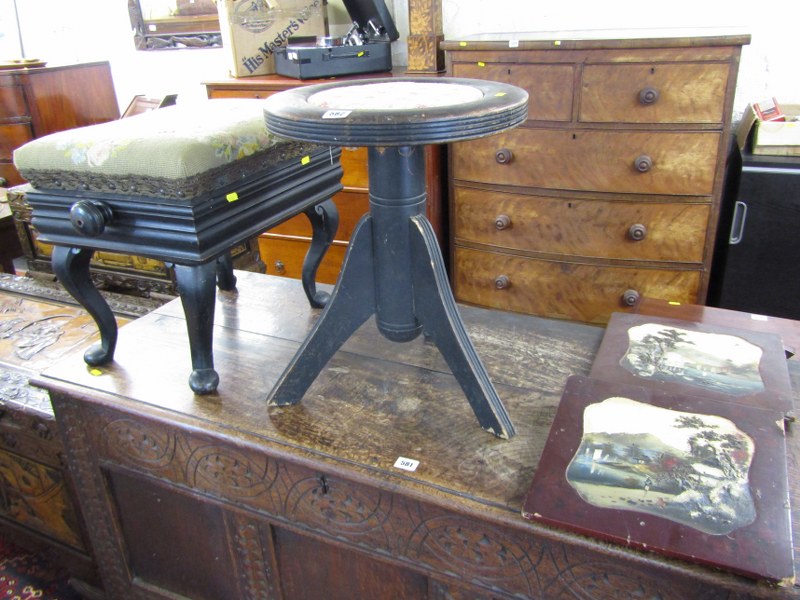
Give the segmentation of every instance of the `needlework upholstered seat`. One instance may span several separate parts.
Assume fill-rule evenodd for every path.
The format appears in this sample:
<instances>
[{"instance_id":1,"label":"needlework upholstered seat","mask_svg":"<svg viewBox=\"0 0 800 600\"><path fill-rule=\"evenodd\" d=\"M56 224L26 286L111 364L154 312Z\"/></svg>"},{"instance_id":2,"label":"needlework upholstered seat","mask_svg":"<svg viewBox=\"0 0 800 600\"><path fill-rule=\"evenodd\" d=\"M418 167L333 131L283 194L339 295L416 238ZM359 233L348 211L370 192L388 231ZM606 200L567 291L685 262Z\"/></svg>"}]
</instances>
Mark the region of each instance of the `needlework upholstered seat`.
<instances>
[{"instance_id":1,"label":"needlework upholstered seat","mask_svg":"<svg viewBox=\"0 0 800 600\"><path fill-rule=\"evenodd\" d=\"M14 151L15 166L34 187L28 194L33 224L41 241L55 245L51 264L58 279L97 322L102 341L84 354L87 364L98 365L112 361L118 332L112 312L91 281L88 263L95 250L149 257L172 266L186 317L193 370L188 383L197 394L215 391L219 380L213 365L212 337L216 286L227 291L235 288L230 249L300 212L307 214L313 229L312 242L303 267L303 284L312 306L323 306L328 296L315 290L315 272L338 227L338 215L330 198L342 188L338 149L283 139L266 132L261 100L223 99L167 107L117 121L70 130L39 138Z\"/></svg>"}]
</instances>

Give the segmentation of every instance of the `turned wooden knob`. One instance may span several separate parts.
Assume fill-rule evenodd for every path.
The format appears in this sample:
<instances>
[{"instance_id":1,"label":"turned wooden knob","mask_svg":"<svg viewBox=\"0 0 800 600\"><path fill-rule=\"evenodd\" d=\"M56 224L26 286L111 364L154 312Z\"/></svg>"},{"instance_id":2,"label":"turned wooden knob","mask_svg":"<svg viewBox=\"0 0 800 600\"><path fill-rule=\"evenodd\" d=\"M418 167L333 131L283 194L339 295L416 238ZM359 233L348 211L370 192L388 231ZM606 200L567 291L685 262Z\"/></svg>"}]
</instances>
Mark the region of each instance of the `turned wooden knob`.
<instances>
[{"instance_id":1,"label":"turned wooden knob","mask_svg":"<svg viewBox=\"0 0 800 600\"><path fill-rule=\"evenodd\" d=\"M499 275L495 280L495 288L499 290L507 289L511 284L510 279L505 275Z\"/></svg>"},{"instance_id":2,"label":"turned wooden knob","mask_svg":"<svg viewBox=\"0 0 800 600\"><path fill-rule=\"evenodd\" d=\"M277 274L281 274L285 273L285 264L280 260L276 260L274 264L275 271Z\"/></svg>"},{"instance_id":3,"label":"turned wooden knob","mask_svg":"<svg viewBox=\"0 0 800 600\"><path fill-rule=\"evenodd\" d=\"M501 148L501 149L497 151L495 155L496 161L500 164L507 164L511 162L513 158L513 155L510 149L505 148Z\"/></svg>"},{"instance_id":4,"label":"turned wooden knob","mask_svg":"<svg viewBox=\"0 0 800 600\"><path fill-rule=\"evenodd\" d=\"M630 226L628 232L628 236L634 241L641 241L646 237L647 233L647 227L643 224L634 224Z\"/></svg>"},{"instance_id":5,"label":"turned wooden knob","mask_svg":"<svg viewBox=\"0 0 800 600\"><path fill-rule=\"evenodd\" d=\"M630 289L624 292L622 296L622 301L623 305L628 307L632 307L637 305L640 299L640 295L638 291Z\"/></svg>"},{"instance_id":6,"label":"turned wooden knob","mask_svg":"<svg viewBox=\"0 0 800 600\"><path fill-rule=\"evenodd\" d=\"M0 176L0 187L8 187L8 182L6 178Z\"/></svg>"},{"instance_id":7,"label":"turned wooden knob","mask_svg":"<svg viewBox=\"0 0 800 600\"><path fill-rule=\"evenodd\" d=\"M511 221L510 217L504 214L496 216L495 221L495 226L497 230L503 230L509 228L511 225Z\"/></svg>"},{"instance_id":8,"label":"turned wooden knob","mask_svg":"<svg viewBox=\"0 0 800 600\"><path fill-rule=\"evenodd\" d=\"M103 233L105 227L113 221L113 214L111 208L103 202L82 200L75 203L70 210L70 220L73 228L83 235L90 237L96 237Z\"/></svg>"},{"instance_id":9,"label":"turned wooden knob","mask_svg":"<svg viewBox=\"0 0 800 600\"><path fill-rule=\"evenodd\" d=\"M646 105L653 104L658 100L659 96L659 91L652 87L646 87L639 91L639 100L641 104Z\"/></svg>"},{"instance_id":10,"label":"turned wooden knob","mask_svg":"<svg viewBox=\"0 0 800 600\"><path fill-rule=\"evenodd\" d=\"M653 165L653 162L651 157L647 155L640 155L635 159L634 164L635 169L640 172L643 173L650 171Z\"/></svg>"}]
</instances>

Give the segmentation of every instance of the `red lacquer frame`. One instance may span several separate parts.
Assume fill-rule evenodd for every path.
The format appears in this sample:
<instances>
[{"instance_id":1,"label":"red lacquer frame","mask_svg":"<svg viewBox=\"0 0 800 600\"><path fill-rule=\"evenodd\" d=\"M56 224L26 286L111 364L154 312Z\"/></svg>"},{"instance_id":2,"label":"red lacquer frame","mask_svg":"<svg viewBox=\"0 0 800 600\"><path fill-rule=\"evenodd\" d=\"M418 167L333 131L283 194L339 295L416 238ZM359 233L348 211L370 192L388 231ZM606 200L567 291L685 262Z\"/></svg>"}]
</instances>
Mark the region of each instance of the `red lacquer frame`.
<instances>
[{"instance_id":1,"label":"red lacquer frame","mask_svg":"<svg viewBox=\"0 0 800 600\"><path fill-rule=\"evenodd\" d=\"M792 534L788 495L786 448L781 412L687 395L663 392L648 386L635 386L574 376L569 378L522 513L525 518L617 543L720 568L754 578L772 581L785 581L794 577ZM566 479L566 471L581 443L583 435L583 413L589 405L620 396L653 406L685 412L720 416L731 421L754 441L755 450L748 474L750 490L756 509L756 520L725 535L711 535L672 520L640 511L598 507L584 500Z\"/></svg>"},{"instance_id":2,"label":"red lacquer frame","mask_svg":"<svg viewBox=\"0 0 800 600\"><path fill-rule=\"evenodd\" d=\"M590 377L623 383L652 386L666 392L682 393L777 410L787 413L793 410L791 382L789 376L786 355L781 337L775 334L661 317L624 313L614 313L611 317L590 373ZM693 332L734 336L761 348L762 354L758 369L764 386L763 390L737 395L716 391L704 386L660 380L648 377L641 377L623 367L621 363L629 348L628 330L632 327L649 323L671 327Z\"/></svg>"}]
</instances>

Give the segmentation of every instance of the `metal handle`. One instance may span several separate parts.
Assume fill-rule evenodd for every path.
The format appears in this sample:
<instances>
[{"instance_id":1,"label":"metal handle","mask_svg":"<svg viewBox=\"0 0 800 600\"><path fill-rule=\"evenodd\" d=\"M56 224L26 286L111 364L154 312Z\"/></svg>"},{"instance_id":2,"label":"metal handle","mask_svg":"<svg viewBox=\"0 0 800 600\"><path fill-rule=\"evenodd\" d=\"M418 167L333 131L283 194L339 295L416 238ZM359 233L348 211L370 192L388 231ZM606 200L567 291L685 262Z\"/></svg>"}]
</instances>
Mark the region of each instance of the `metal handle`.
<instances>
[{"instance_id":1,"label":"metal handle","mask_svg":"<svg viewBox=\"0 0 800 600\"><path fill-rule=\"evenodd\" d=\"M513 158L513 154L510 149L505 148L501 148L501 149L497 151L495 155L496 161L500 164L507 164L511 162Z\"/></svg>"},{"instance_id":2,"label":"metal handle","mask_svg":"<svg viewBox=\"0 0 800 600\"><path fill-rule=\"evenodd\" d=\"M105 227L113 221L113 213L110 207L103 202L82 200L75 203L70 210L70 220L73 228L83 235L90 237L96 237L103 233Z\"/></svg>"},{"instance_id":3,"label":"metal handle","mask_svg":"<svg viewBox=\"0 0 800 600\"><path fill-rule=\"evenodd\" d=\"M658 90L652 87L646 87L639 91L639 100L641 104L646 105L652 104L656 102L659 98L659 94Z\"/></svg>"},{"instance_id":4,"label":"metal handle","mask_svg":"<svg viewBox=\"0 0 800 600\"><path fill-rule=\"evenodd\" d=\"M499 290L507 289L511 284L510 279L505 275L499 275L495 280L495 288Z\"/></svg>"},{"instance_id":5,"label":"metal handle","mask_svg":"<svg viewBox=\"0 0 800 600\"><path fill-rule=\"evenodd\" d=\"M621 299L624 306L631 307L635 306L639 303L640 295L638 291L631 289L624 291Z\"/></svg>"},{"instance_id":6,"label":"metal handle","mask_svg":"<svg viewBox=\"0 0 800 600\"><path fill-rule=\"evenodd\" d=\"M281 274L285 273L285 264L280 260L276 260L274 264L274 266L276 273Z\"/></svg>"},{"instance_id":7,"label":"metal handle","mask_svg":"<svg viewBox=\"0 0 800 600\"><path fill-rule=\"evenodd\" d=\"M746 203L741 201L735 201L734 211L729 238L729 244L732 245L738 244L742 241L743 237L748 207Z\"/></svg>"},{"instance_id":8,"label":"metal handle","mask_svg":"<svg viewBox=\"0 0 800 600\"><path fill-rule=\"evenodd\" d=\"M653 165L653 162L651 157L647 155L640 155L635 159L634 164L635 169L641 173L645 173L651 170Z\"/></svg>"},{"instance_id":9,"label":"metal handle","mask_svg":"<svg viewBox=\"0 0 800 600\"><path fill-rule=\"evenodd\" d=\"M647 233L647 227L643 224L634 224L629 227L628 233L628 237L634 241L641 241L646 237Z\"/></svg>"},{"instance_id":10,"label":"metal handle","mask_svg":"<svg viewBox=\"0 0 800 600\"><path fill-rule=\"evenodd\" d=\"M511 225L511 221L510 217L504 214L496 216L494 223L497 230L503 230L509 228Z\"/></svg>"}]
</instances>

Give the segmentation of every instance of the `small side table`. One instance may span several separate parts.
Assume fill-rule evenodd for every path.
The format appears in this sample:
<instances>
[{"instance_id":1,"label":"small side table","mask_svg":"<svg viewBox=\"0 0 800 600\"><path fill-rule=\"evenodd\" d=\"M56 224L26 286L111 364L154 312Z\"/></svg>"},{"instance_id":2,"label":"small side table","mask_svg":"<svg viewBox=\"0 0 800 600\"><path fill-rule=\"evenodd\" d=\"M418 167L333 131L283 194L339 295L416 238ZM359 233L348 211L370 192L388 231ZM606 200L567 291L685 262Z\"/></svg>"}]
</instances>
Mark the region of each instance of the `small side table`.
<instances>
[{"instance_id":1,"label":"small side table","mask_svg":"<svg viewBox=\"0 0 800 600\"><path fill-rule=\"evenodd\" d=\"M362 218L352 236L337 285L326 308L270 394L269 403L276 405L297 404L332 355L374 313L379 331L389 340L400 342L413 340L423 332L437 345L464 392L481 426L498 437L511 438L515 430L464 328L451 291L435 235L425 215L425 168L423 146L487 136L519 125L527 119L527 92L514 86L486 81L450 78L411 78L388 80L373 79L307 86L268 97L264 108L268 131L287 138L339 146L368 146L370 213Z\"/></svg>"}]
</instances>

